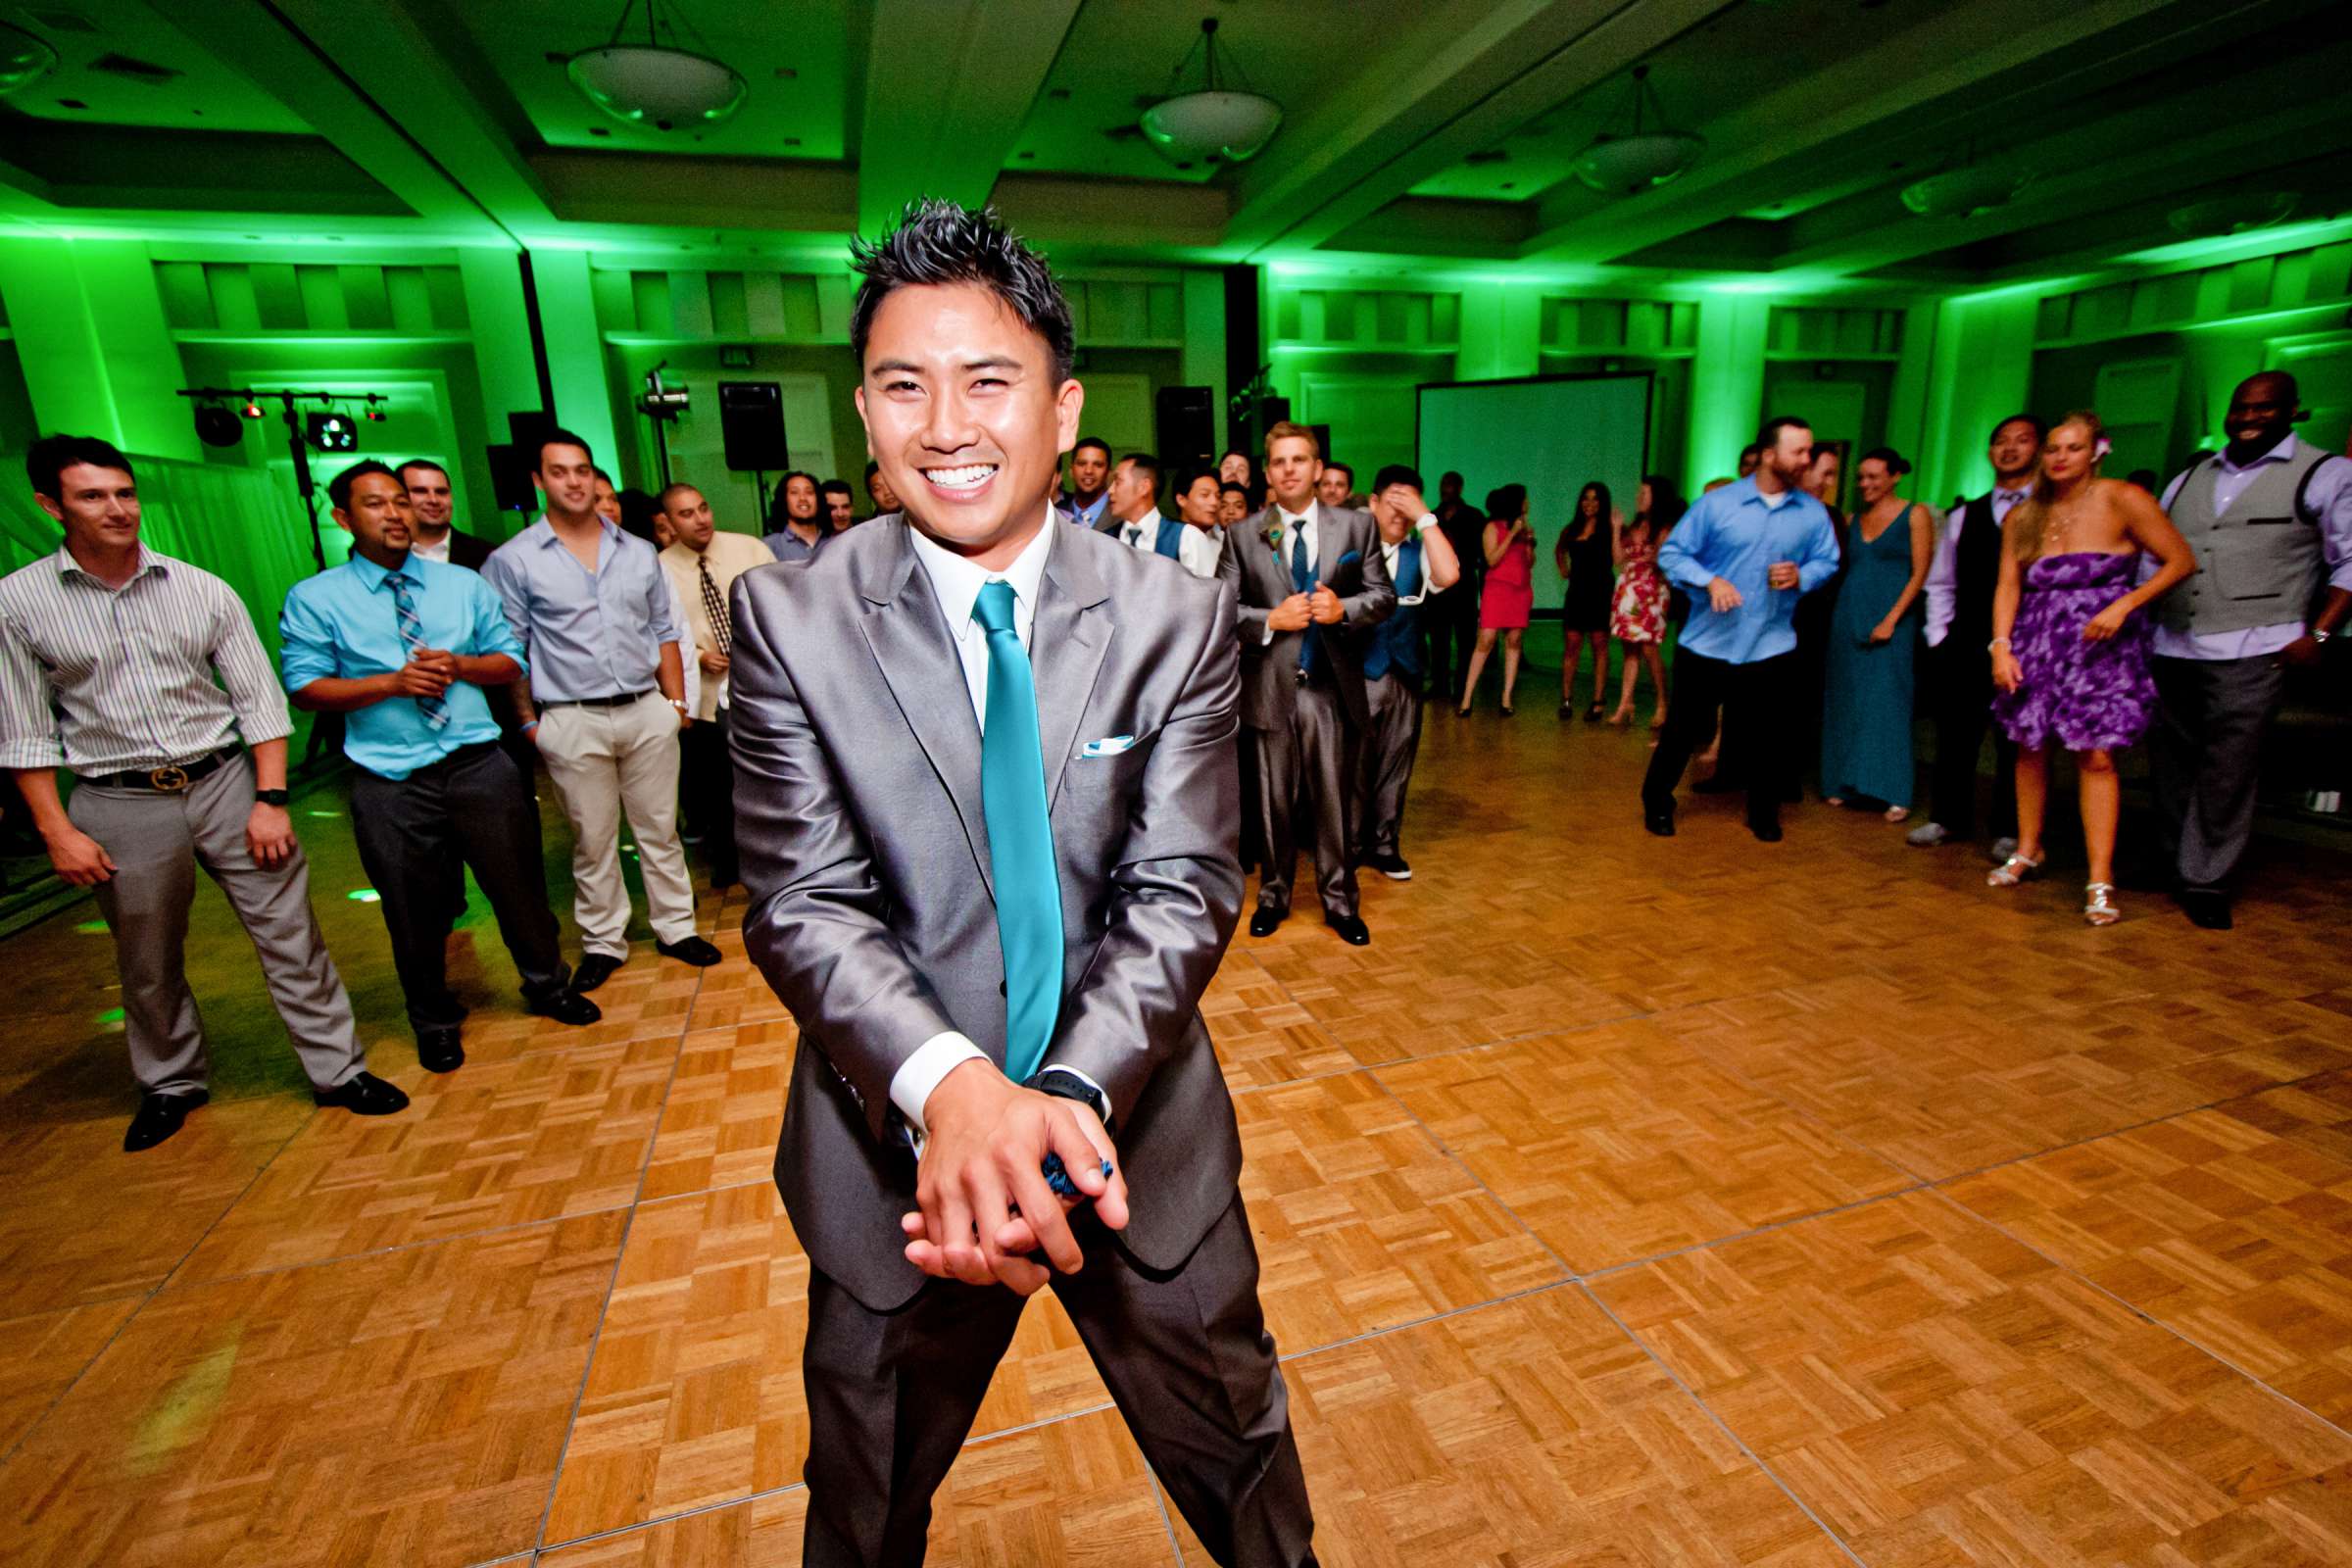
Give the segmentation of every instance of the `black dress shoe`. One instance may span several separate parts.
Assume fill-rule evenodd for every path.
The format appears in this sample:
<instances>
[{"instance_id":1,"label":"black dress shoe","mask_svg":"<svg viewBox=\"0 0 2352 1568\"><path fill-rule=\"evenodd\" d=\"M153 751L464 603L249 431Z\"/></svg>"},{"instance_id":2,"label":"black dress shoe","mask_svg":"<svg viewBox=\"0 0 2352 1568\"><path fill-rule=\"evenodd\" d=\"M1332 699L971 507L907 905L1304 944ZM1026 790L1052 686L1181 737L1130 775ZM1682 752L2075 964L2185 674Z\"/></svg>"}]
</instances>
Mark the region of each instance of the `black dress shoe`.
<instances>
[{"instance_id":1,"label":"black dress shoe","mask_svg":"<svg viewBox=\"0 0 2352 1568\"><path fill-rule=\"evenodd\" d=\"M570 982L570 990L575 993L585 993L597 989L623 966L623 959L600 953L585 953L573 971Z\"/></svg>"},{"instance_id":2,"label":"black dress shoe","mask_svg":"<svg viewBox=\"0 0 2352 1568\"><path fill-rule=\"evenodd\" d=\"M598 1022L602 1016L601 1007L572 989L559 989L545 994L525 994L526 1012L534 1015L547 1017L570 1026L584 1026Z\"/></svg>"},{"instance_id":3,"label":"black dress shoe","mask_svg":"<svg viewBox=\"0 0 2352 1568\"><path fill-rule=\"evenodd\" d=\"M209 1092L198 1090L180 1094L143 1093L140 1104L125 1133L122 1147L125 1152L141 1152L169 1140L179 1130L190 1111L209 1102Z\"/></svg>"},{"instance_id":4,"label":"black dress shoe","mask_svg":"<svg viewBox=\"0 0 2352 1568\"><path fill-rule=\"evenodd\" d=\"M1767 843L1781 842L1784 837L1782 826L1777 820L1752 820L1748 823L1751 832L1757 840Z\"/></svg>"},{"instance_id":5,"label":"black dress shoe","mask_svg":"<svg viewBox=\"0 0 2352 1568\"><path fill-rule=\"evenodd\" d=\"M416 1046L419 1064L429 1071L440 1073L453 1071L464 1063L465 1057L459 1026L453 1024L418 1031Z\"/></svg>"},{"instance_id":6,"label":"black dress shoe","mask_svg":"<svg viewBox=\"0 0 2352 1568\"><path fill-rule=\"evenodd\" d=\"M1656 836L1671 837L1677 834L1674 808L1670 806L1661 808L1643 807L1643 825L1648 832Z\"/></svg>"},{"instance_id":7,"label":"black dress shoe","mask_svg":"<svg viewBox=\"0 0 2352 1568\"><path fill-rule=\"evenodd\" d=\"M721 962L723 955L713 944L698 936L690 936L675 943L657 943L657 951L663 956L697 966L710 966Z\"/></svg>"},{"instance_id":8,"label":"black dress shoe","mask_svg":"<svg viewBox=\"0 0 2352 1568\"><path fill-rule=\"evenodd\" d=\"M1362 864L1392 880L1408 881L1413 877L1409 864L1398 855L1367 854Z\"/></svg>"},{"instance_id":9,"label":"black dress shoe","mask_svg":"<svg viewBox=\"0 0 2352 1568\"><path fill-rule=\"evenodd\" d=\"M1356 946L1368 946L1372 939L1368 929L1361 917L1352 915L1327 917L1327 924L1347 943Z\"/></svg>"},{"instance_id":10,"label":"black dress shoe","mask_svg":"<svg viewBox=\"0 0 2352 1568\"><path fill-rule=\"evenodd\" d=\"M410 1102L406 1094L389 1083L364 1070L332 1090L315 1093L315 1101L319 1105L346 1109L361 1116L378 1116L396 1113L407 1108Z\"/></svg>"},{"instance_id":11,"label":"black dress shoe","mask_svg":"<svg viewBox=\"0 0 2352 1568\"><path fill-rule=\"evenodd\" d=\"M2233 923L2230 900L2226 894L2213 889L2183 889L2177 896L2179 903L2192 924L2206 930L2232 930Z\"/></svg>"},{"instance_id":12,"label":"black dress shoe","mask_svg":"<svg viewBox=\"0 0 2352 1568\"><path fill-rule=\"evenodd\" d=\"M1262 938L1270 936L1275 932L1286 917L1286 912L1262 907L1253 912L1250 925L1250 934L1254 938Z\"/></svg>"}]
</instances>

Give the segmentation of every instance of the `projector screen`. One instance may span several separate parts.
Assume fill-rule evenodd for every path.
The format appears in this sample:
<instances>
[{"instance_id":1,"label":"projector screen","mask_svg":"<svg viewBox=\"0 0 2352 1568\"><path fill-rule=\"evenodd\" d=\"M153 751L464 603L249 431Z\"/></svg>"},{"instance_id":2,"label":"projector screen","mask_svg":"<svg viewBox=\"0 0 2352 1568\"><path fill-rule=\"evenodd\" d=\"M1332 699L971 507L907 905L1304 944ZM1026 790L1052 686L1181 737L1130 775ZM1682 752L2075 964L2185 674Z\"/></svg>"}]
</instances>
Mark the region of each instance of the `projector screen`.
<instances>
[{"instance_id":1,"label":"projector screen","mask_svg":"<svg viewBox=\"0 0 2352 1568\"><path fill-rule=\"evenodd\" d=\"M1508 483L1524 483L1530 492L1530 514L1538 542L1535 581L1536 614L1557 616L1564 586L1553 564L1552 546L1585 483L1596 479L1610 489L1613 509L1630 517L1647 462L1652 375L1640 372L1423 385L1418 388L1418 464L1433 498L1440 475L1453 469L1465 475L1464 499L1482 506L1488 492Z\"/></svg>"}]
</instances>

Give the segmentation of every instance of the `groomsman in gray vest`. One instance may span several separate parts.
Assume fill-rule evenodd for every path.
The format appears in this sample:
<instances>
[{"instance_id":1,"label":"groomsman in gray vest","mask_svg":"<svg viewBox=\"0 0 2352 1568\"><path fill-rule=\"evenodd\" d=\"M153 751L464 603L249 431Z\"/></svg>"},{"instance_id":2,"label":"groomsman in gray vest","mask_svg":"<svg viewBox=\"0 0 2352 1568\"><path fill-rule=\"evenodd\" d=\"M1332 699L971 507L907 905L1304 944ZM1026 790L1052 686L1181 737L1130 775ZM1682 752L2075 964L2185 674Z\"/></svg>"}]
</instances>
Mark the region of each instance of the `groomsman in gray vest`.
<instances>
[{"instance_id":1,"label":"groomsman in gray vest","mask_svg":"<svg viewBox=\"0 0 2352 1568\"><path fill-rule=\"evenodd\" d=\"M2295 379L2271 369L2238 384L2225 419L2226 448L2176 478L2163 496L2164 507L2196 554L2199 571L2157 604L2153 668L2162 704L2152 745L2155 793L2182 906L2192 922L2207 929L2230 929L2234 873L2251 836L2262 740L2279 703L2287 666L2314 666L2352 610L2352 462L2298 441L2290 427L2300 416Z\"/></svg>"},{"instance_id":2,"label":"groomsman in gray vest","mask_svg":"<svg viewBox=\"0 0 2352 1568\"><path fill-rule=\"evenodd\" d=\"M1460 581L1461 564L1437 516L1423 502L1419 473L1403 465L1389 465L1377 473L1368 506L1379 531L1381 554L1396 596L1395 612L1369 632L1362 666L1370 721L1363 758L1362 864L1395 881L1410 880L1412 872L1400 853L1401 820L1420 735L1423 705L1423 612L1430 600Z\"/></svg>"}]
</instances>

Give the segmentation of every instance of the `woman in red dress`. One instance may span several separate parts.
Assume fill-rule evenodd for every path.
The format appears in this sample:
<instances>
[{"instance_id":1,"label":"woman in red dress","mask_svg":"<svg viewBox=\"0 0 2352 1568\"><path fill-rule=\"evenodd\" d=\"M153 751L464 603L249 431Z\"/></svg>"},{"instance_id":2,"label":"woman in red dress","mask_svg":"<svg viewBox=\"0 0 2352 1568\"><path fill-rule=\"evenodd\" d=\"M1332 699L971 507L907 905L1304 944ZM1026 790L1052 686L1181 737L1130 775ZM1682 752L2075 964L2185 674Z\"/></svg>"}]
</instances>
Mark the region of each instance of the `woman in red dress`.
<instances>
[{"instance_id":1,"label":"woman in red dress","mask_svg":"<svg viewBox=\"0 0 2352 1568\"><path fill-rule=\"evenodd\" d=\"M1486 507L1488 521L1481 541L1487 565L1480 607L1480 628L1465 679L1459 714L1467 717L1482 673L1500 633L1504 649L1504 670L1501 711L1506 717L1514 713L1512 700L1521 661L1522 639L1532 613L1535 536L1528 517L1528 495L1525 485L1509 484L1490 493Z\"/></svg>"}]
</instances>

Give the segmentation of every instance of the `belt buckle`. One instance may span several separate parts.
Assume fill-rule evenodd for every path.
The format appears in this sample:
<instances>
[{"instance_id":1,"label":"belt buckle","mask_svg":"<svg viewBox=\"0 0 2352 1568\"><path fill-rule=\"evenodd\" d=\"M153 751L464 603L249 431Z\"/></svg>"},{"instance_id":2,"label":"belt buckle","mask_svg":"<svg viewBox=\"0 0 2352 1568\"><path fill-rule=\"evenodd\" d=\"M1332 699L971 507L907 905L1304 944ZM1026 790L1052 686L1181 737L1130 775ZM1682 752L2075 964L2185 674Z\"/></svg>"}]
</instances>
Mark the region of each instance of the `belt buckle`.
<instances>
[{"instance_id":1,"label":"belt buckle","mask_svg":"<svg viewBox=\"0 0 2352 1568\"><path fill-rule=\"evenodd\" d=\"M168 764L150 771L148 777L151 788L161 793L177 793L185 790L191 781L185 768L177 764Z\"/></svg>"}]
</instances>

